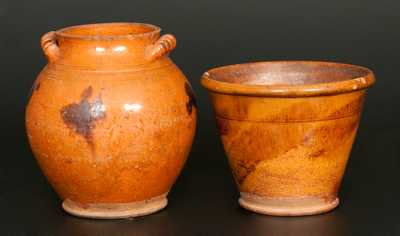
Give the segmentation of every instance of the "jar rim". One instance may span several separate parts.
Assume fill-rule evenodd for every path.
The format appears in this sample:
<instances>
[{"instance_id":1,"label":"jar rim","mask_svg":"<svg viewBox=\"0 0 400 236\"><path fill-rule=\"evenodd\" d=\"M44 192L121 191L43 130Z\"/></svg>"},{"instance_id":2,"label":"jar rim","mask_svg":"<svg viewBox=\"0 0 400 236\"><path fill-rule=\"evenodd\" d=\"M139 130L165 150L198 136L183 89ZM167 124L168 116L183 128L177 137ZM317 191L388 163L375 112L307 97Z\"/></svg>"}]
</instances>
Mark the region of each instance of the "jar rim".
<instances>
[{"instance_id":1,"label":"jar rim","mask_svg":"<svg viewBox=\"0 0 400 236\"><path fill-rule=\"evenodd\" d=\"M55 32L57 37L76 39L87 40L105 40L126 39L131 40L141 38L151 38L156 35L159 35L161 28L152 24L131 22L115 22L113 23L101 23L87 24L71 26L60 29Z\"/></svg>"}]
</instances>

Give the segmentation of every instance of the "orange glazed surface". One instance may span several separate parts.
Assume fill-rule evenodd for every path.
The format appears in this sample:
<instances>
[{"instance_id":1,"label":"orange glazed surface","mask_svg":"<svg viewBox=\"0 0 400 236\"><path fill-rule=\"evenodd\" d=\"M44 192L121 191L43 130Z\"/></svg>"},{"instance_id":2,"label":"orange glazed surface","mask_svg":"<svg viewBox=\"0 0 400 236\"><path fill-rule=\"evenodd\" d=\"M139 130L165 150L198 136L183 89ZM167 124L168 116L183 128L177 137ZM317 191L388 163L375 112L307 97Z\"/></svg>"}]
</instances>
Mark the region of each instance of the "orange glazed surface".
<instances>
[{"instance_id":1,"label":"orange glazed surface","mask_svg":"<svg viewBox=\"0 0 400 236\"><path fill-rule=\"evenodd\" d=\"M175 46L175 38L171 35L159 36L160 28L151 25L132 23L116 23L86 25L67 28L46 34L42 39L42 46L49 62L39 75L33 86L31 98L26 109L26 127L31 146L39 165L51 184L62 199L67 199L78 204L104 204L138 202L168 193L181 170L189 153L195 132L197 110L194 96L187 79L167 55Z\"/></svg>"},{"instance_id":2,"label":"orange glazed surface","mask_svg":"<svg viewBox=\"0 0 400 236\"><path fill-rule=\"evenodd\" d=\"M362 67L336 63L320 62L295 61L291 62L267 62L251 63L215 68L204 74L202 83L209 91L222 141L235 179L242 196L239 202L243 207L257 212L274 215L304 215L320 213L330 210L338 205L337 195L357 130L365 94L365 89L374 83L374 77L371 71Z\"/></svg>"}]
</instances>

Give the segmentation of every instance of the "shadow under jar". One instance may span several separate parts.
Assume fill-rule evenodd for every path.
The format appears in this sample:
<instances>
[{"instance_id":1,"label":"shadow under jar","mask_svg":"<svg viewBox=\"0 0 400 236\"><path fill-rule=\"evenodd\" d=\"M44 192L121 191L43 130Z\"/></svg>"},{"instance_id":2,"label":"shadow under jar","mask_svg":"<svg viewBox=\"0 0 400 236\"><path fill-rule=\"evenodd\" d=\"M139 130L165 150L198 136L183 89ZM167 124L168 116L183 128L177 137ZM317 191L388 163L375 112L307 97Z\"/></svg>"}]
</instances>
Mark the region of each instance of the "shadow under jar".
<instances>
[{"instance_id":1,"label":"shadow under jar","mask_svg":"<svg viewBox=\"0 0 400 236\"><path fill-rule=\"evenodd\" d=\"M369 69L352 65L326 62L302 61L283 61L281 62L262 62L225 66L213 69L205 73L202 78L202 85L209 90L215 113L218 129L236 182L240 192L239 204L246 209L263 214L285 216L310 215L326 212L339 205L338 192L358 126L366 89L374 83L374 75Z\"/></svg>"},{"instance_id":2,"label":"shadow under jar","mask_svg":"<svg viewBox=\"0 0 400 236\"><path fill-rule=\"evenodd\" d=\"M137 23L110 23L75 26L48 33L42 37L41 44L49 62L39 75L33 86L29 103L26 109L26 127L31 148L42 170L54 189L64 201L63 208L68 212L74 215L93 218L123 218L150 214L167 206L167 195L180 172L185 162L191 147L196 127L196 103L188 81L176 65L169 59L168 54L176 45L175 37L168 34L160 37L160 29L153 25Z\"/></svg>"}]
</instances>

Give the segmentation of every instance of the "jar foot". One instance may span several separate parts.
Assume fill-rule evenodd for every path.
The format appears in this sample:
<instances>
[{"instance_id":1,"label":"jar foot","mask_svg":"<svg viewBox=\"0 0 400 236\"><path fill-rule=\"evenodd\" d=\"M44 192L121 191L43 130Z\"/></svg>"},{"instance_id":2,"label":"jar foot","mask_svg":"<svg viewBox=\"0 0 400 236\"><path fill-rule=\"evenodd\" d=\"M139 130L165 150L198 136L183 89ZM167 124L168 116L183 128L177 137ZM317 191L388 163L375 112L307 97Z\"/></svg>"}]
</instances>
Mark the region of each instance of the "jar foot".
<instances>
[{"instance_id":1,"label":"jar foot","mask_svg":"<svg viewBox=\"0 0 400 236\"><path fill-rule=\"evenodd\" d=\"M64 200L62 204L63 209L70 214L75 216L88 218L103 219L114 219L127 218L148 215L156 212L166 207L168 202L166 194L142 201L135 202L129 203L117 203L83 204L77 203L68 199Z\"/></svg>"}]
</instances>

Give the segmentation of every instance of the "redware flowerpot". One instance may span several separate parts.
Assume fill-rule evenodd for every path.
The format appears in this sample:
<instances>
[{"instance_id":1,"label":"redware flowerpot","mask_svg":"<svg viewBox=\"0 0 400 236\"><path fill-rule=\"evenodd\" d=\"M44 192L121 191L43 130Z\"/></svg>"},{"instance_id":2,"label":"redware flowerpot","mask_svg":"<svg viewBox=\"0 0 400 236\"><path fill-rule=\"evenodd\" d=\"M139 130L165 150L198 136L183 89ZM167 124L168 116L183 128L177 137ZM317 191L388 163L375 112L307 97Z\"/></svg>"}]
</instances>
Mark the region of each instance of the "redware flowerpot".
<instances>
[{"instance_id":1,"label":"redware flowerpot","mask_svg":"<svg viewBox=\"0 0 400 236\"><path fill-rule=\"evenodd\" d=\"M202 84L209 91L222 141L236 182L240 192L239 204L246 209L263 214L286 216L309 215L326 212L336 207L339 202L337 195L358 126L366 89L374 83L374 75L369 69L358 66L337 63L302 61L289 61L287 62L263 62L226 66L210 70L203 75Z\"/></svg>"},{"instance_id":2,"label":"redware flowerpot","mask_svg":"<svg viewBox=\"0 0 400 236\"><path fill-rule=\"evenodd\" d=\"M167 206L167 195L183 166L190 150L195 131L196 121L196 103L190 85L185 77L167 55L176 45L175 37L168 34L160 37L160 29L152 25L136 23L110 23L75 26L48 33L42 37L41 44L49 62L39 75L33 86L31 98L26 109L26 127L31 148L42 170L55 190L63 200L63 208L73 215L96 218L122 218L150 214Z\"/></svg>"}]
</instances>

